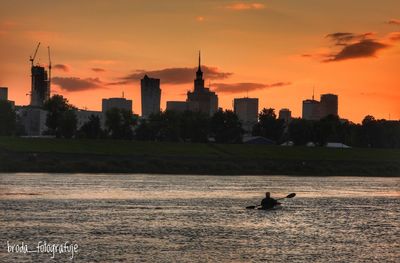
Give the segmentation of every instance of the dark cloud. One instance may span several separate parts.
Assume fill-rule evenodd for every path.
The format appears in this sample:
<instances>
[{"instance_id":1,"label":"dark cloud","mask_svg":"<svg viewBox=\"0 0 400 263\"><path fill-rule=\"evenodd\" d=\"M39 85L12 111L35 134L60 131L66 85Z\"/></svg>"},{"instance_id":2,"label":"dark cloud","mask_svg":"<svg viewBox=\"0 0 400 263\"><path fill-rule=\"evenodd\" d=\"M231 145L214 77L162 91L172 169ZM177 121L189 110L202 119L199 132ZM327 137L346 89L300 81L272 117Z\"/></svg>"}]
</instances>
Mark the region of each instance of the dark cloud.
<instances>
[{"instance_id":1,"label":"dark cloud","mask_svg":"<svg viewBox=\"0 0 400 263\"><path fill-rule=\"evenodd\" d=\"M340 61L344 60L367 57L374 57L379 50L389 47L388 45L375 40L366 39L344 46L339 52L332 54L327 57L330 57L324 61L327 62Z\"/></svg>"},{"instance_id":2,"label":"dark cloud","mask_svg":"<svg viewBox=\"0 0 400 263\"><path fill-rule=\"evenodd\" d=\"M51 67L53 68L53 69L62 71L67 72L71 71L70 70L69 66L68 66L64 64L57 64Z\"/></svg>"},{"instance_id":3,"label":"dark cloud","mask_svg":"<svg viewBox=\"0 0 400 263\"><path fill-rule=\"evenodd\" d=\"M355 41L361 41L367 39L368 39L374 35L374 33L370 32L369 32L362 34L356 34L344 32L338 32L330 34L329 34L325 37L331 39L335 44L336 45L341 46L345 46Z\"/></svg>"},{"instance_id":4,"label":"dark cloud","mask_svg":"<svg viewBox=\"0 0 400 263\"><path fill-rule=\"evenodd\" d=\"M97 78L84 78L84 79L76 77L53 77L52 79L52 83L58 85L62 90L72 92L88 90L97 89L103 88L103 82Z\"/></svg>"},{"instance_id":5,"label":"dark cloud","mask_svg":"<svg viewBox=\"0 0 400 263\"><path fill-rule=\"evenodd\" d=\"M105 72L106 70L102 68L91 68L92 71L97 72Z\"/></svg>"},{"instance_id":6,"label":"dark cloud","mask_svg":"<svg viewBox=\"0 0 400 263\"><path fill-rule=\"evenodd\" d=\"M137 70L130 74L121 78L117 82L109 83L109 85L118 85L136 82L143 78L146 74L150 77L159 78L163 84L183 84L192 83L195 76L195 72L197 71L197 67L192 68L169 68L158 70L153 70L149 71L143 70ZM218 68L214 67L202 66L202 70L206 79L214 80L219 79L225 79L231 76L233 73L225 72L221 72Z\"/></svg>"},{"instance_id":7,"label":"dark cloud","mask_svg":"<svg viewBox=\"0 0 400 263\"><path fill-rule=\"evenodd\" d=\"M250 91L260 90L269 88L287 86L292 84L289 82L278 82L276 83L269 84L257 83L213 83L214 91L222 93L241 93L245 92Z\"/></svg>"},{"instance_id":8,"label":"dark cloud","mask_svg":"<svg viewBox=\"0 0 400 263\"><path fill-rule=\"evenodd\" d=\"M385 23L395 25L400 25L400 19L391 19Z\"/></svg>"}]
</instances>

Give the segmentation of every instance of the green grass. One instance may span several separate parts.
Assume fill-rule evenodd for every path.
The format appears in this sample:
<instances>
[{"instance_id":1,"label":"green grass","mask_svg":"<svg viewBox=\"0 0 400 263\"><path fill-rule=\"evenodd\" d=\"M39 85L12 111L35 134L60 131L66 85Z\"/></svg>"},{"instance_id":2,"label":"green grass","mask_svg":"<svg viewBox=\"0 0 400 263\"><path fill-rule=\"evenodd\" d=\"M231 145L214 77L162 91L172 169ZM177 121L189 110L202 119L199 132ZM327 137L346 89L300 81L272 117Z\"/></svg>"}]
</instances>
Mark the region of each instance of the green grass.
<instances>
[{"instance_id":1,"label":"green grass","mask_svg":"<svg viewBox=\"0 0 400 263\"><path fill-rule=\"evenodd\" d=\"M290 147L236 144L237 145L181 143L146 142L111 140L74 140L4 137L0 137L0 172L90 172L155 173L198 174L274 174L297 175L350 175L373 176L400 176L400 149L364 149L360 148L344 149L334 149L318 147L313 148L305 147Z\"/></svg>"},{"instance_id":2,"label":"green grass","mask_svg":"<svg viewBox=\"0 0 400 263\"><path fill-rule=\"evenodd\" d=\"M239 144L208 144L186 143L147 142L112 140L75 140L32 138L0 137L0 148L7 151L24 152L59 153L93 154L108 155L126 155L169 156L204 157L227 157L275 159L306 160L349 160L376 161L380 160L387 161L400 161L400 149L368 149L362 148L340 149L335 149L319 147L289 147Z\"/></svg>"}]
</instances>

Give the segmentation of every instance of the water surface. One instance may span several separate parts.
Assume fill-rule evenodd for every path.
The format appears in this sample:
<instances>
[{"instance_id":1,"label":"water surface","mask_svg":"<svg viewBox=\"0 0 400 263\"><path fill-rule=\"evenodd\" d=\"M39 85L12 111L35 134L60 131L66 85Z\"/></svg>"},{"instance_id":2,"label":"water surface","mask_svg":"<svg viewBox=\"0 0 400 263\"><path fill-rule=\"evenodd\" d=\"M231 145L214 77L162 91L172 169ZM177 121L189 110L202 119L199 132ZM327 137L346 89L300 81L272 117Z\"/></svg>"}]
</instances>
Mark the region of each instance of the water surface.
<instances>
[{"instance_id":1,"label":"water surface","mask_svg":"<svg viewBox=\"0 0 400 263\"><path fill-rule=\"evenodd\" d=\"M73 242L80 246L74 262L274 262L400 262L400 256L400 179L396 178L250 176L102 175L72 174L0 174L0 261L5 262L71 262L68 254L58 254L53 261L49 254L31 253L7 253L7 242L17 244L23 242L33 247L40 241L55 243ZM276 198L292 192L298 193L296 198L285 201L282 209L273 211L245 210L245 206L257 204L268 189Z\"/></svg>"}]
</instances>

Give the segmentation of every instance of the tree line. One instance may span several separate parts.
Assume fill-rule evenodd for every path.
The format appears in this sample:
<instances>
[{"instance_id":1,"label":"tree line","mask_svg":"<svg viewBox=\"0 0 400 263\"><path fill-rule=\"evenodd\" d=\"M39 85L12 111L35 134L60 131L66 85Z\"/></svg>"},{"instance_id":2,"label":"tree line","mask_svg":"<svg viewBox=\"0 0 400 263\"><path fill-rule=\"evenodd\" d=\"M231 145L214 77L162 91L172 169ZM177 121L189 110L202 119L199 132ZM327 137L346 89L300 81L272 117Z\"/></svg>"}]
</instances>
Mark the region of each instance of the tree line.
<instances>
[{"instance_id":1,"label":"tree line","mask_svg":"<svg viewBox=\"0 0 400 263\"><path fill-rule=\"evenodd\" d=\"M104 125L98 116L92 115L81 127L77 128L77 109L60 95L53 95L45 104L43 108L48 112L46 122L47 129L46 134L61 138L119 139L147 141L192 142L205 143L211 141L219 143L242 143L245 132L238 117L232 110L219 110L211 117L203 113L188 111L183 112L163 111L152 115L147 119L140 119L130 111L114 108L106 112L104 118ZM287 123L277 117L274 109L263 108L259 114L259 120L252 129L252 135L264 137L278 144L292 141L294 145L305 145L310 142L323 147L327 142L336 142L355 147L394 148L400 148L400 121L376 120L373 116L367 115L360 125L341 119L337 116L331 115L317 121L312 121L301 119L293 119ZM0 135L21 135L17 115L11 104L5 101L0 101Z\"/></svg>"}]
</instances>

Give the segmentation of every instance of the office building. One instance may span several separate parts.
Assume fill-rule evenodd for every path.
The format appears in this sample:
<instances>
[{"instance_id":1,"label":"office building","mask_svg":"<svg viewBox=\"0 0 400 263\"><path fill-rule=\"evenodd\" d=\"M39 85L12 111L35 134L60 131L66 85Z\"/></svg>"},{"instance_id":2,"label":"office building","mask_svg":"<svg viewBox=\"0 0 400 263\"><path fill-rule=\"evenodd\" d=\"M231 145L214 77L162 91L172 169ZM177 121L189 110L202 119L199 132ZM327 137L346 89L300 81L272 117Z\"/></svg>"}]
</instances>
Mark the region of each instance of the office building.
<instances>
[{"instance_id":1,"label":"office building","mask_svg":"<svg viewBox=\"0 0 400 263\"><path fill-rule=\"evenodd\" d=\"M302 110L302 118L308 120L319 120L321 115L320 112L320 102L316 100L312 99L310 100L305 100L303 101Z\"/></svg>"},{"instance_id":2,"label":"office building","mask_svg":"<svg viewBox=\"0 0 400 263\"><path fill-rule=\"evenodd\" d=\"M8 99L8 88L6 87L0 87L0 100L2 100L7 101Z\"/></svg>"},{"instance_id":3,"label":"office building","mask_svg":"<svg viewBox=\"0 0 400 263\"><path fill-rule=\"evenodd\" d=\"M183 112L189 109L188 104L187 102L183 101L167 101L166 110L169 111Z\"/></svg>"},{"instance_id":4,"label":"office building","mask_svg":"<svg viewBox=\"0 0 400 263\"><path fill-rule=\"evenodd\" d=\"M329 115L330 115L338 116L338 96L334 94L322 94L320 100L320 110L321 118L323 118Z\"/></svg>"},{"instance_id":5,"label":"office building","mask_svg":"<svg viewBox=\"0 0 400 263\"><path fill-rule=\"evenodd\" d=\"M258 121L258 111L259 103L258 98L235 98L234 101L234 111L237 115L242 124L243 129L248 132L252 131L253 127Z\"/></svg>"},{"instance_id":6,"label":"office building","mask_svg":"<svg viewBox=\"0 0 400 263\"><path fill-rule=\"evenodd\" d=\"M277 118L284 120L286 124L290 122L292 118L290 109L284 108L279 111L279 117Z\"/></svg>"},{"instance_id":7,"label":"office building","mask_svg":"<svg viewBox=\"0 0 400 263\"><path fill-rule=\"evenodd\" d=\"M103 99L102 102L102 112L104 113L113 108L123 109L128 111L132 111L132 100L128 100L124 98L110 98L106 99Z\"/></svg>"},{"instance_id":8,"label":"office building","mask_svg":"<svg viewBox=\"0 0 400 263\"><path fill-rule=\"evenodd\" d=\"M194 81L194 90L187 93L187 102L189 103L189 107L193 108L197 108L198 111L205 113L211 116L218 110L218 97L215 92L210 91L210 89L205 87L204 84L203 73L201 69L201 59L199 53L199 60L198 69L196 73L196 78Z\"/></svg>"},{"instance_id":9,"label":"office building","mask_svg":"<svg viewBox=\"0 0 400 263\"><path fill-rule=\"evenodd\" d=\"M80 109L76 111L77 121L77 129L80 129L83 125L89 121L91 116L95 116L99 118L100 122L101 128L104 128L105 126L105 122L104 113L100 111L96 111L82 110Z\"/></svg>"},{"instance_id":10,"label":"office building","mask_svg":"<svg viewBox=\"0 0 400 263\"><path fill-rule=\"evenodd\" d=\"M146 74L142 80L141 78L141 92L142 116L143 118L147 118L152 114L154 114L160 112L161 89L160 88L160 79L150 78L149 78Z\"/></svg>"}]
</instances>

